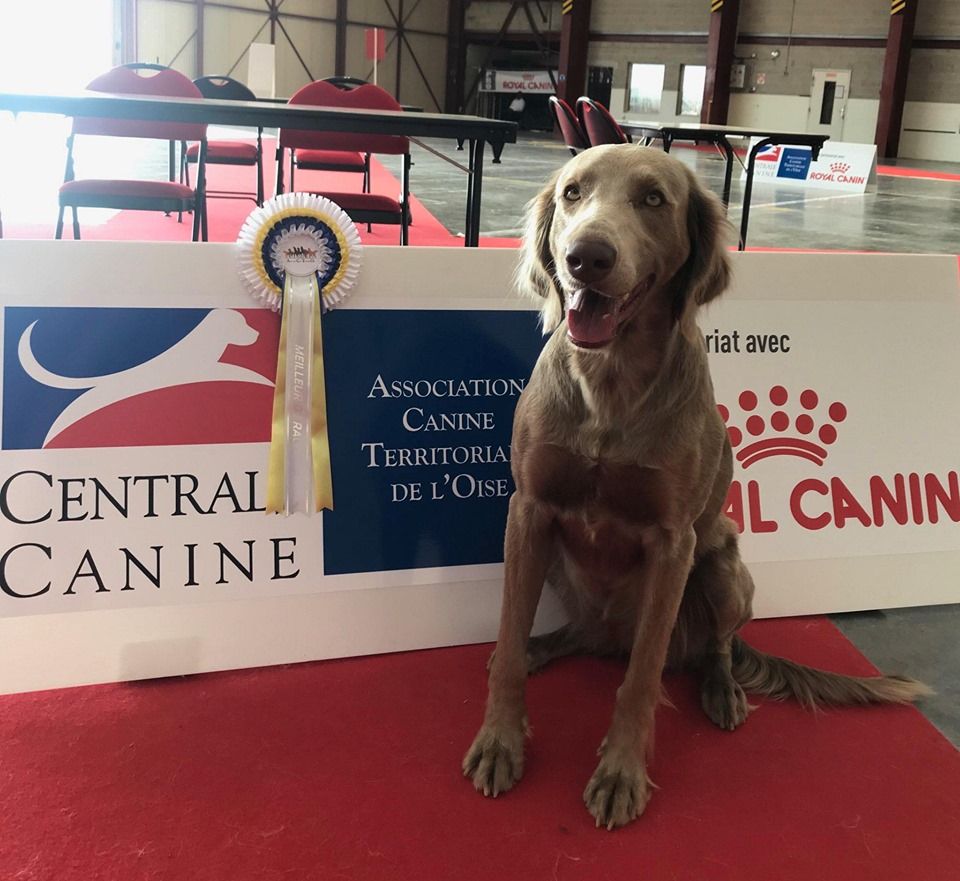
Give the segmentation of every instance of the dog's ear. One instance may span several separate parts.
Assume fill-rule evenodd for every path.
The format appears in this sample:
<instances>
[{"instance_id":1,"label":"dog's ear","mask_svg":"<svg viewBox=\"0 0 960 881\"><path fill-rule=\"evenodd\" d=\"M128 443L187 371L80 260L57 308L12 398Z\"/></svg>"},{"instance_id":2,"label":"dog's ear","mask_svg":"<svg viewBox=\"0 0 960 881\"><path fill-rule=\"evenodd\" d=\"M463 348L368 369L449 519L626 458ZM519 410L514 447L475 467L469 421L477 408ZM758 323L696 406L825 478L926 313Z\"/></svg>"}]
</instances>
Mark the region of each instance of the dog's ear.
<instances>
[{"instance_id":1,"label":"dog's ear","mask_svg":"<svg viewBox=\"0 0 960 881\"><path fill-rule=\"evenodd\" d=\"M545 332L551 332L563 319L563 296L555 274L554 258L550 249L550 233L555 211L554 194L558 173L551 176L544 189L526 205L523 242L516 277L516 286L523 293L541 300L541 320Z\"/></svg>"},{"instance_id":2,"label":"dog's ear","mask_svg":"<svg viewBox=\"0 0 960 881\"><path fill-rule=\"evenodd\" d=\"M691 172L690 177L691 185L688 203L687 229L690 246L690 255L677 277L681 283L676 291L674 305L675 317L679 319L689 305L701 306L719 296L730 285L731 267L727 244L730 233L730 227L719 199L712 193L704 189Z\"/></svg>"}]
</instances>

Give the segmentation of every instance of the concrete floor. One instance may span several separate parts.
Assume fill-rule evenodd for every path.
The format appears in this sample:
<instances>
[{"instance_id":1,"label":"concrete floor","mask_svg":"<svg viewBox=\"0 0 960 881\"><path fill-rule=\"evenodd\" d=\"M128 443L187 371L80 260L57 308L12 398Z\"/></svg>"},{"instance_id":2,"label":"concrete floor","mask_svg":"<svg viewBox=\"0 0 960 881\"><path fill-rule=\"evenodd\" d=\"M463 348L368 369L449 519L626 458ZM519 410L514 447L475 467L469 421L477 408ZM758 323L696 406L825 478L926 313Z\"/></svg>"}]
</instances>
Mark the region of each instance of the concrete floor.
<instances>
[{"instance_id":1,"label":"concrete floor","mask_svg":"<svg viewBox=\"0 0 960 881\"><path fill-rule=\"evenodd\" d=\"M960 254L960 182L879 176L876 189L862 196L755 183L751 209L749 245L760 247L783 247L840 250ZM566 147L546 135L524 133L519 144L506 146L501 165L493 165L488 154L484 169L482 235L519 236L522 205L536 193L550 173L570 158ZM463 232L465 179L462 172L415 146L411 187L428 208L453 232ZM698 174L719 194L725 165L720 155L676 146L673 155L695 168ZM734 174L730 219L739 225L742 195L738 168ZM430 142L430 146L464 164L466 155L447 142ZM918 165L960 173L960 166L940 163L909 163L913 168Z\"/></svg>"},{"instance_id":2,"label":"concrete floor","mask_svg":"<svg viewBox=\"0 0 960 881\"><path fill-rule=\"evenodd\" d=\"M752 246L960 254L960 182L934 181L879 176L876 190L857 197L766 185L754 186L749 242ZM957 747L960 742L960 605L853 613L832 616L837 625L880 670L917 676L938 692L923 702L921 710ZM501 165L485 164L481 229L483 235L519 236L523 205L536 194L550 173L570 158L565 146L545 136L524 134L519 144L506 146ZM426 207L454 233L463 232L465 179L463 172L415 146L411 186ZM724 167L721 157L704 152L676 147L672 155L691 165L713 190L720 193ZM742 190L735 174L730 213L731 220L739 223ZM465 154L440 141L430 145L456 161L465 162ZM922 166L960 173L960 165L904 163L913 167Z\"/></svg>"}]
</instances>

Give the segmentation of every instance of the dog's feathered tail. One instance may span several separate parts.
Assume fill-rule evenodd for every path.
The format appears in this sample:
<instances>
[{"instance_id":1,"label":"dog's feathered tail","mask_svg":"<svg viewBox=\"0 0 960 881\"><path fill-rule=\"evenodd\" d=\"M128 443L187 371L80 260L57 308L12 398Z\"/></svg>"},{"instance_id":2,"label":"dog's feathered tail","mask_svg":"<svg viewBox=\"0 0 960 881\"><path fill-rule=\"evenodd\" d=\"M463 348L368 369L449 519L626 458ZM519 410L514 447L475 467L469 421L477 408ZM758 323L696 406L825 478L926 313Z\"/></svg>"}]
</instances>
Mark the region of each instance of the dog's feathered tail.
<instances>
[{"instance_id":1,"label":"dog's feathered tail","mask_svg":"<svg viewBox=\"0 0 960 881\"><path fill-rule=\"evenodd\" d=\"M932 690L922 682L905 676L889 675L873 677L855 677L816 669L758 651L735 635L732 644L732 671L734 679L746 692L764 695L777 699L792 697L808 708L826 705L841 705L883 703L910 703L923 696L933 694Z\"/></svg>"}]
</instances>

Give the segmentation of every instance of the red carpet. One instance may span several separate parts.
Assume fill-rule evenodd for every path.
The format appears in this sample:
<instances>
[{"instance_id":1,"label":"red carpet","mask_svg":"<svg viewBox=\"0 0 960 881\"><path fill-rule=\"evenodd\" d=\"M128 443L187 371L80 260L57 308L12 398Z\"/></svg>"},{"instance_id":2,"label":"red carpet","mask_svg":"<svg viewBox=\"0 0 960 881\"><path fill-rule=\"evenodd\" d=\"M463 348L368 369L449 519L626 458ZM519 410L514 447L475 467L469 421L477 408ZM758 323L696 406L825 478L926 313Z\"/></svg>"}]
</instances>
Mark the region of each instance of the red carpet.
<instances>
[{"instance_id":1,"label":"red carpet","mask_svg":"<svg viewBox=\"0 0 960 881\"><path fill-rule=\"evenodd\" d=\"M667 688L676 708L660 707L653 777L660 786L642 820L614 834L595 829L580 800L623 673L619 663L577 658L560 662L530 682L529 708L534 737L529 746L527 775L516 790L494 801L482 799L459 773L459 762L481 719L487 645L119 685L0 697L0 878L11 881L298 881L342 879L353 881L524 881L642 879L646 881L949 881L960 863L960 760L954 749L911 707L859 708L811 714L794 704L763 702L740 731L720 732L701 714L692 679L671 676ZM870 672L870 666L826 619L790 619L752 624L748 635L757 646L848 672Z\"/></svg>"},{"instance_id":2,"label":"red carpet","mask_svg":"<svg viewBox=\"0 0 960 881\"><path fill-rule=\"evenodd\" d=\"M888 166L878 165L877 171L879 175L918 179L948 181L960 181L960 174L921 169L910 168L898 166Z\"/></svg>"},{"instance_id":3,"label":"red carpet","mask_svg":"<svg viewBox=\"0 0 960 881\"><path fill-rule=\"evenodd\" d=\"M168 217L159 212L121 211L103 224L84 223L84 212L80 210L81 238L93 240L155 241L190 241L192 232L192 215L185 216L179 224L175 215ZM255 206L252 200L209 198L208 203L209 240L215 242L234 242L246 217ZM463 238L452 234L413 195L411 199L413 224L410 228L410 244L422 246L463 246ZM296 174L297 189L360 192L361 174L301 171ZM209 190L250 191L255 189L255 168L211 164L208 168L208 186ZM40 225L17 224L15 215L4 215L4 237L9 238L54 238L56 211L53 207L49 223ZM400 182L375 158L372 162L372 192L390 195L399 195ZM366 225L359 225L361 239L366 244L399 245L399 226L377 225L368 234ZM275 178L274 141L265 141L263 154L269 158L264 165L265 193L273 193ZM517 247L518 239L490 238L481 240L482 245L488 247ZM411 191L416 192L417 165L411 170ZM72 237L69 212L66 221L65 238ZM466 179L465 174L462 181L465 207Z\"/></svg>"}]
</instances>

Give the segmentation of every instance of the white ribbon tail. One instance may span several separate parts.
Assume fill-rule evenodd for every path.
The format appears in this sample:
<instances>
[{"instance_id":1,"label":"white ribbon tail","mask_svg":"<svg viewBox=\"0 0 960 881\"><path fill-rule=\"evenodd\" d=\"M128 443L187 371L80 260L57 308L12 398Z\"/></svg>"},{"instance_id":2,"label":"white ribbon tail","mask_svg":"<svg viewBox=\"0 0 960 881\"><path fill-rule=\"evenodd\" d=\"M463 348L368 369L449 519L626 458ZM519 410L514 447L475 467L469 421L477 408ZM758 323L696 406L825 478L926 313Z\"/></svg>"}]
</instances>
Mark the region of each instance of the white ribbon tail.
<instances>
[{"instance_id":1,"label":"white ribbon tail","mask_svg":"<svg viewBox=\"0 0 960 881\"><path fill-rule=\"evenodd\" d=\"M318 288L315 276L295 277L288 273L286 277L284 310L290 310L287 326L286 387L286 448L285 463L286 513L312 513L314 509L313 489L314 485L311 437L311 404L312 400L311 375L313 356L313 322L312 310L317 306Z\"/></svg>"}]
</instances>

